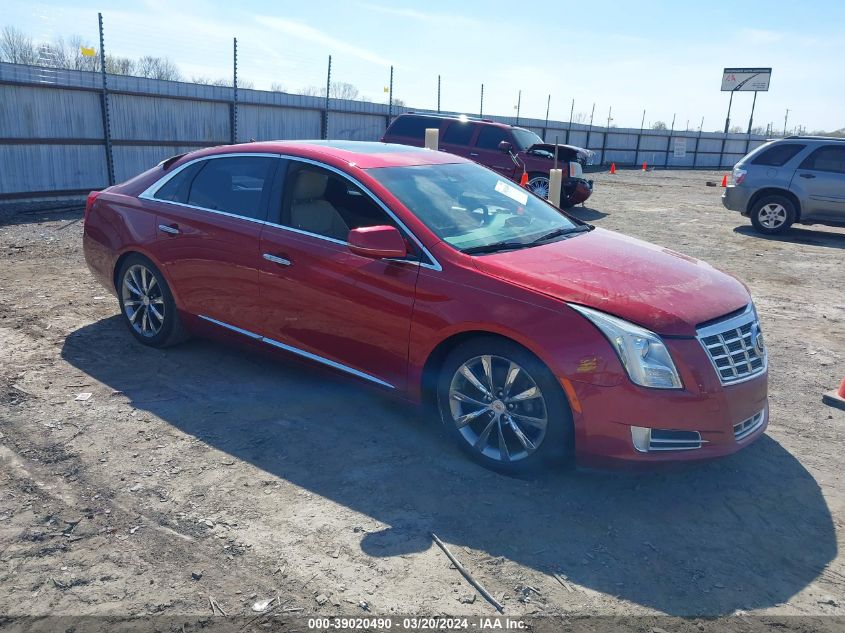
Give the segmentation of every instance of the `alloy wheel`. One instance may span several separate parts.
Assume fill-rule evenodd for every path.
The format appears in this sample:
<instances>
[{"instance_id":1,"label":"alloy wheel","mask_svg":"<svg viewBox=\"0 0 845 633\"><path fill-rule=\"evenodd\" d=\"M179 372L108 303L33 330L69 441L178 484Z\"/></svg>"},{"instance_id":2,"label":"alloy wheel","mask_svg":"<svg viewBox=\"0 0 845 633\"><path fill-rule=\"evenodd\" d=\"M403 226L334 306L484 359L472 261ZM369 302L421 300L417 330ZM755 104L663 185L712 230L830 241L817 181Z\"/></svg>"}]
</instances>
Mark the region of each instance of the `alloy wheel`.
<instances>
[{"instance_id":1,"label":"alloy wheel","mask_svg":"<svg viewBox=\"0 0 845 633\"><path fill-rule=\"evenodd\" d=\"M778 203L768 203L760 208L758 215L760 224L767 229L776 229L782 226L787 220L787 212L784 206Z\"/></svg>"},{"instance_id":2,"label":"alloy wheel","mask_svg":"<svg viewBox=\"0 0 845 633\"><path fill-rule=\"evenodd\" d=\"M125 271L121 286L121 300L124 311L131 325L135 332L146 338L152 338L160 332L165 322L166 315L165 304L161 286L154 273L146 267L140 264L134 264Z\"/></svg>"},{"instance_id":3,"label":"alloy wheel","mask_svg":"<svg viewBox=\"0 0 845 633\"><path fill-rule=\"evenodd\" d=\"M538 176L529 180L527 189L539 197L546 199L548 198L550 189L550 182L548 177L542 176Z\"/></svg>"},{"instance_id":4,"label":"alloy wheel","mask_svg":"<svg viewBox=\"0 0 845 633\"><path fill-rule=\"evenodd\" d=\"M511 360L500 356L482 355L468 360L458 368L451 381L449 392L449 410L454 424L465 441L478 453L499 462L515 462L526 458L539 448L545 437L548 425L548 414L545 399L537 383L527 370Z\"/></svg>"}]
</instances>

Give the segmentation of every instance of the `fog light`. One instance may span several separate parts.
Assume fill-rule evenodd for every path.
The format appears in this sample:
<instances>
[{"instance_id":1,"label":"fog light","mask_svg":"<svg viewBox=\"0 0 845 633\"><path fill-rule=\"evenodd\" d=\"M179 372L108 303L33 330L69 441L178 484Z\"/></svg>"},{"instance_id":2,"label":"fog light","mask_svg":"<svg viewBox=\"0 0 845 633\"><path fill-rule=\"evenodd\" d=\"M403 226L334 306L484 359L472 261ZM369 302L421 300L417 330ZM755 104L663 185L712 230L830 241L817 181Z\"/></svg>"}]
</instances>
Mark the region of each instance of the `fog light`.
<instances>
[{"instance_id":1,"label":"fog light","mask_svg":"<svg viewBox=\"0 0 845 633\"><path fill-rule=\"evenodd\" d=\"M651 440L651 429L646 427L630 426L633 445L638 452L648 452Z\"/></svg>"}]
</instances>

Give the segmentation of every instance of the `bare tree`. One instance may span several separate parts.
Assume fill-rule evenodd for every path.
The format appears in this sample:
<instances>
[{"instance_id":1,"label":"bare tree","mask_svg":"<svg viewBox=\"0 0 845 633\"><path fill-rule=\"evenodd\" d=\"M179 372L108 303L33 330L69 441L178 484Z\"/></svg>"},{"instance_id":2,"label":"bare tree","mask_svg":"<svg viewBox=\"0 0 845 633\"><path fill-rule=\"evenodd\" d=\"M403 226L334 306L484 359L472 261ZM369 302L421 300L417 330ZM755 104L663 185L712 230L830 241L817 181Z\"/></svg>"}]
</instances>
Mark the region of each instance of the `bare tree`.
<instances>
[{"instance_id":1,"label":"bare tree","mask_svg":"<svg viewBox=\"0 0 845 633\"><path fill-rule=\"evenodd\" d=\"M106 71L111 74L118 75L134 75L136 72L136 62L130 58L107 55L105 60L106 64Z\"/></svg>"},{"instance_id":2,"label":"bare tree","mask_svg":"<svg viewBox=\"0 0 845 633\"><path fill-rule=\"evenodd\" d=\"M271 91L276 92L288 92L285 88L282 83L276 82L272 82L270 88Z\"/></svg>"},{"instance_id":3,"label":"bare tree","mask_svg":"<svg viewBox=\"0 0 845 633\"><path fill-rule=\"evenodd\" d=\"M651 128L654 130L664 130L664 131L668 129L666 124L662 121L656 121L652 124Z\"/></svg>"},{"instance_id":4,"label":"bare tree","mask_svg":"<svg viewBox=\"0 0 845 633\"><path fill-rule=\"evenodd\" d=\"M36 50L31 38L12 26L5 26L0 34L0 61L11 62L9 63L35 65L37 58Z\"/></svg>"},{"instance_id":5,"label":"bare tree","mask_svg":"<svg viewBox=\"0 0 845 633\"><path fill-rule=\"evenodd\" d=\"M346 99L353 100L358 98L359 92L358 88L352 84L347 82L332 82L329 95L331 98ZM297 93L305 96L326 97L326 92L325 87L310 86L298 90Z\"/></svg>"},{"instance_id":6,"label":"bare tree","mask_svg":"<svg viewBox=\"0 0 845 633\"><path fill-rule=\"evenodd\" d=\"M137 74L142 77L161 80L178 81L182 78L177 66L168 58L155 57L151 56L144 56L138 60L136 70Z\"/></svg>"}]
</instances>

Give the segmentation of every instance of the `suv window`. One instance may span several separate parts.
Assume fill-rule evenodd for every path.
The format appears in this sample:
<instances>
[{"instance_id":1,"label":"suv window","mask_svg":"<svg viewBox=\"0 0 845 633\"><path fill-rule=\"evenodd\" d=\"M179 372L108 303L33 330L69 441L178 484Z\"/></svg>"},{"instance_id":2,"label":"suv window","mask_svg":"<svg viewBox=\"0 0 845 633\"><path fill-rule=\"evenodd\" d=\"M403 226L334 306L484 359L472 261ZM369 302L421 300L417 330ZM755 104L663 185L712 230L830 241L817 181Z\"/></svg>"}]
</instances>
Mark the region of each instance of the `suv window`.
<instances>
[{"instance_id":1,"label":"suv window","mask_svg":"<svg viewBox=\"0 0 845 633\"><path fill-rule=\"evenodd\" d=\"M187 203L190 187L195 177L204 165L204 161L199 161L188 166L180 171L159 188L154 196L156 199L181 203Z\"/></svg>"},{"instance_id":2,"label":"suv window","mask_svg":"<svg viewBox=\"0 0 845 633\"><path fill-rule=\"evenodd\" d=\"M845 147L835 146L823 146L814 151L801 163L800 168L801 169L840 173L845 173Z\"/></svg>"},{"instance_id":3,"label":"suv window","mask_svg":"<svg viewBox=\"0 0 845 633\"><path fill-rule=\"evenodd\" d=\"M430 128L439 128L441 120L432 117L412 116L405 115L396 118L390 127L387 134L393 136L399 136L423 140L425 136L425 129Z\"/></svg>"},{"instance_id":4,"label":"suv window","mask_svg":"<svg viewBox=\"0 0 845 633\"><path fill-rule=\"evenodd\" d=\"M461 145L468 145L477 125L459 121L451 121L443 135L442 142L446 144Z\"/></svg>"},{"instance_id":5,"label":"suv window","mask_svg":"<svg viewBox=\"0 0 845 633\"><path fill-rule=\"evenodd\" d=\"M784 165L806 147L807 145L790 143L775 144L762 152L751 161L751 164L769 166L779 167Z\"/></svg>"},{"instance_id":6,"label":"suv window","mask_svg":"<svg viewBox=\"0 0 845 633\"><path fill-rule=\"evenodd\" d=\"M291 162L285 184L281 224L296 229L345 242L351 229L368 226L385 225L397 226L392 218L365 192L351 181L332 171L311 164Z\"/></svg>"},{"instance_id":7,"label":"suv window","mask_svg":"<svg viewBox=\"0 0 845 633\"><path fill-rule=\"evenodd\" d=\"M266 196L271 188L275 168L278 163L278 159L267 157L238 156L234 157L209 159L199 162L200 168L193 177L187 191L187 203L196 206L212 210L217 210L253 219L265 219Z\"/></svg>"},{"instance_id":8,"label":"suv window","mask_svg":"<svg viewBox=\"0 0 845 633\"><path fill-rule=\"evenodd\" d=\"M504 140L512 142L510 135L506 129L491 125L482 127L476 142L477 148L486 149L497 150L500 142Z\"/></svg>"}]
</instances>

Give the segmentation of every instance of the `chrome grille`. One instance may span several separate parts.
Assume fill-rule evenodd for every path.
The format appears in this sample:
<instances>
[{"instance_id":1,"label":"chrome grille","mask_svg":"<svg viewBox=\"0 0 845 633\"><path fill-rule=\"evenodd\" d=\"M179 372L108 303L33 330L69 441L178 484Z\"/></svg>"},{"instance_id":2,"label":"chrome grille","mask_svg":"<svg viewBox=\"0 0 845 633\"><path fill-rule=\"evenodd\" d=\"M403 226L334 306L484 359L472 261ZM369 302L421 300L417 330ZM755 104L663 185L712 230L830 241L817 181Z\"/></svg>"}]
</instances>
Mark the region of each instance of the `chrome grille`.
<instances>
[{"instance_id":1,"label":"chrome grille","mask_svg":"<svg viewBox=\"0 0 845 633\"><path fill-rule=\"evenodd\" d=\"M755 311L750 304L740 315L734 316L698 329L698 338L705 349L723 385L733 384L753 377L765 371L767 364L767 356Z\"/></svg>"},{"instance_id":2,"label":"chrome grille","mask_svg":"<svg viewBox=\"0 0 845 633\"><path fill-rule=\"evenodd\" d=\"M733 426L734 434L736 440L739 441L756 431L763 423L765 419L765 410L763 410L751 417Z\"/></svg>"},{"instance_id":3,"label":"chrome grille","mask_svg":"<svg viewBox=\"0 0 845 633\"><path fill-rule=\"evenodd\" d=\"M648 451L661 451L684 450L699 449L702 445L702 441L700 433L695 431L678 431L670 430L652 429L649 444Z\"/></svg>"}]
</instances>

